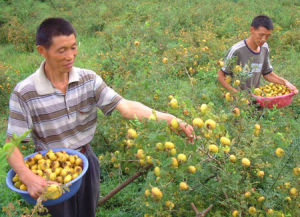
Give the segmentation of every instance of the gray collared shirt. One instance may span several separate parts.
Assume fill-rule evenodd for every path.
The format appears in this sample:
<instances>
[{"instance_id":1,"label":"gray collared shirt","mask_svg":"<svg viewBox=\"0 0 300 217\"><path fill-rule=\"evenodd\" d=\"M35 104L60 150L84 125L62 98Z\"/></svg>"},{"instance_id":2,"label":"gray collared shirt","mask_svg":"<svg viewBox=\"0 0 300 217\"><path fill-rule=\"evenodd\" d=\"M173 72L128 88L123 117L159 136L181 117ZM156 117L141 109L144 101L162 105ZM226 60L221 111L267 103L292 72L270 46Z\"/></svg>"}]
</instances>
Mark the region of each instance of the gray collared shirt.
<instances>
[{"instance_id":1,"label":"gray collared shirt","mask_svg":"<svg viewBox=\"0 0 300 217\"><path fill-rule=\"evenodd\" d=\"M10 98L9 105L10 113L8 123L7 136L10 137L14 134L21 135L29 129L32 129L31 135L36 146L42 149L57 148L67 148L76 149L90 142L93 138L95 132L97 119L97 106L106 115L110 114L121 100L123 98L109 87L105 83L100 76L90 70L73 67L69 74L69 79L66 94L55 88L45 75L44 68L45 62L42 62L40 68L34 73L21 82L17 84Z\"/></svg>"}]
</instances>

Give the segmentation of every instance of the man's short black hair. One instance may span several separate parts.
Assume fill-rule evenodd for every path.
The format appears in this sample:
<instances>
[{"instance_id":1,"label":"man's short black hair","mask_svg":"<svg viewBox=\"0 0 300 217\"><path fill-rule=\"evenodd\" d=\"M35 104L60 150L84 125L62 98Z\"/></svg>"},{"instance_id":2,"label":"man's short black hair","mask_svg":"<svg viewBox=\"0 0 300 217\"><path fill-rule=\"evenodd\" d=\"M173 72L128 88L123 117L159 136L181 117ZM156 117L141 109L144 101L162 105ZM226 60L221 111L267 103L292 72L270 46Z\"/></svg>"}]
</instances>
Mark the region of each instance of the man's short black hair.
<instances>
[{"instance_id":1,"label":"man's short black hair","mask_svg":"<svg viewBox=\"0 0 300 217\"><path fill-rule=\"evenodd\" d=\"M54 37L63 35L68 36L72 34L76 35L76 33L72 25L66 20L62 18L48 18L43 21L40 25L37 30L36 37L36 45L41 45L48 49L51 45L53 36Z\"/></svg>"},{"instance_id":2,"label":"man's short black hair","mask_svg":"<svg viewBox=\"0 0 300 217\"><path fill-rule=\"evenodd\" d=\"M267 16L263 15L261 15L256 17L255 17L252 22L251 25L252 26L256 29L258 29L260 26L264 27L269 30L273 30L273 23L271 18Z\"/></svg>"}]
</instances>

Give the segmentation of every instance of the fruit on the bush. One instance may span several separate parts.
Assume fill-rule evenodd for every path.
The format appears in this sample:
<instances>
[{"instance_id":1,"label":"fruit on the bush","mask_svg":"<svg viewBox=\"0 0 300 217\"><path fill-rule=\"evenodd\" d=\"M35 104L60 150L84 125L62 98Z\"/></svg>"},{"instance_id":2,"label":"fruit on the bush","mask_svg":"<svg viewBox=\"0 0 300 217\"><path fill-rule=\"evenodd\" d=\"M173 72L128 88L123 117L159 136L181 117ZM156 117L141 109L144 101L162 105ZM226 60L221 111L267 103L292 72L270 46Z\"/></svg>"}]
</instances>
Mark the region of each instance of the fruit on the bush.
<instances>
[{"instance_id":1,"label":"fruit on the bush","mask_svg":"<svg viewBox=\"0 0 300 217\"><path fill-rule=\"evenodd\" d=\"M257 173L257 176L261 178L265 177L264 176L264 171L259 170Z\"/></svg>"},{"instance_id":2,"label":"fruit on the bush","mask_svg":"<svg viewBox=\"0 0 300 217\"><path fill-rule=\"evenodd\" d=\"M251 192L250 191L246 191L248 192L245 192L244 196L247 198L249 198L251 196Z\"/></svg>"},{"instance_id":3,"label":"fruit on the bush","mask_svg":"<svg viewBox=\"0 0 300 217\"><path fill-rule=\"evenodd\" d=\"M207 114L208 108L207 104L202 104L200 107L200 109L201 113L205 114L206 112Z\"/></svg>"},{"instance_id":4,"label":"fruit on the bush","mask_svg":"<svg viewBox=\"0 0 300 217\"><path fill-rule=\"evenodd\" d=\"M177 157L178 161L178 162L183 163L187 161L187 159L186 155L181 153L180 155L179 153Z\"/></svg>"},{"instance_id":5,"label":"fruit on the bush","mask_svg":"<svg viewBox=\"0 0 300 217\"><path fill-rule=\"evenodd\" d=\"M180 190L187 190L189 187L186 182L180 182L179 186Z\"/></svg>"},{"instance_id":6,"label":"fruit on the bush","mask_svg":"<svg viewBox=\"0 0 300 217\"><path fill-rule=\"evenodd\" d=\"M150 196L150 190L148 189L146 189L144 193L145 198L146 197Z\"/></svg>"},{"instance_id":7,"label":"fruit on the bush","mask_svg":"<svg viewBox=\"0 0 300 217\"><path fill-rule=\"evenodd\" d=\"M164 146L166 150L170 150L174 148L175 147L174 143L170 142L165 142L165 145Z\"/></svg>"},{"instance_id":8,"label":"fruit on the bush","mask_svg":"<svg viewBox=\"0 0 300 217\"><path fill-rule=\"evenodd\" d=\"M242 165L246 167L249 167L251 164L250 160L247 158L243 158L242 161Z\"/></svg>"},{"instance_id":9,"label":"fruit on the bush","mask_svg":"<svg viewBox=\"0 0 300 217\"><path fill-rule=\"evenodd\" d=\"M209 119L207 120L206 120L204 125L205 125L206 128L211 129L215 129L216 127L216 122L214 120L210 119Z\"/></svg>"},{"instance_id":10,"label":"fruit on the bush","mask_svg":"<svg viewBox=\"0 0 300 217\"><path fill-rule=\"evenodd\" d=\"M221 144L226 146L230 145L231 142L230 139L229 139L226 137L221 137L220 140Z\"/></svg>"},{"instance_id":11,"label":"fruit on the bush","mask_svg":"<svg viewBox=\"0 0 300 217\"><path fill-rule=\"evenodd\" d=\"M237 160L235 155L230 155L229 158L232 163L235 163L236 161Z\"/></svg>"},{"instance_id":12,"label":"fruit on the bush","mask_svg":"<svg viewBox=\"0 0 300 217\"><path fill-rule=\"evenodd\" d=\"M160 200L161 199L163 195L161 191L158 187L154 187L151 189L152 197L156 200Z\"/></svg>"},{"instance_id":13,"label":"fruit on the bush","mask_svg":"<svg viewBox=\"0 0 300 217\"><path fill-rule=\"evenodd\" d=\"M296 196L298 195L298 190L294 187L292 188L291 188L289 193L291 194L289 195Z\"/></svg>"},{"instance_id":14,"label":"fruit on the bush","mask_svg":"<svg viewBox=\"0 0 300 217\"><path fill-rule=\"evenodd\" d=\"M172 108L178 108L178 103L177 99L173 98L172 98L169 103L169 104L171 107Z\"/></svg>"},{"instance_id":15,"label":"fruit on the bush","mask_svg":"<svg viewBox=\"0 0 300 217\"><path fill-rule=\"evenodd\" d=\"M162 60L162 61L165 65L168 61L168 58L166 57L165 56Z\"/></svg>"},{"instance_id":16,"label":"fruit on the bush","mask_svg":"<svg viewBox=\"0 0 300 217\"><path fill-rule=\"evenodd\" d=\"M190 173L194 174L196 171L196 167L191 165L191 166L188 167L188 169L189 173Z\"/></svg>"},{"instance_id":17,"label":"fruit on the bush","mask_svg":"<svg viewBox=\"0 0 300 217\"><path fill-rule=\"evenodd\" d=\"M240 109L236 107L236 109L235 107L233 111L234 115L234 116L239 117L240 115Z\"/></svg>"},{"instance_id":18,"label":"fruit on the bush","mask_svg":"<svg viewBox=\"0 0 300 217\"><path fill-rule=\"evenodd\" d=\"M215 145L209 145L208 149L209 149L210 152L217 153L218 151L218 147Z\"/></svg>"},{"instance_id":19,"label":"fruit on the bush","mask_svg":"<svg viewBox=\"0 0 300 217\"><path fill-rule=\"evenodd\" d=\"M130 139L134 139L138 137L138 135L136 131L134 129L130 128L129 130L128 128L128 136Z\"/></svg>"},{"instance_id":20,"label":"fruit on the bush","mask_svg":"<svg viewBox=\"0 0 300 217\"><path fill-rule=\"evenodd\" d=\"M155 176L159 177L160 175L160 168L159 167L155 167L154 170L154 172Z\"/></svg>"},{"instance_id":21,"label":"fruit on the bush","mask_svg":"<svg viewBox=\"0 0 300 217\"><path fill-rule=\"evenodd\" d=\"M174 204L174 203L170 201L167 201L166 200L165 205L169 210L173 209L175 205Z\"/></svg>"},{"instance_id":22,"label":"fruit on the bush","mask_svg":"<svg viewBox=\"0 0 300 217\"><path fill-rule=\"evenodd\" d=\"M231 96L230 92L226 92L228 93L225 93L225 98L227 102L228 100L228 102L233 100L232 96Z\"/></svg>"},{"instance_id":23,"label":"fruit on the bush","mask_svg":"<svg viewBox=\"0 0 300 217\"><path fill-rule=\"evenodd\" d=\"M251 207L250 206L248 210L250 214L254 215L256 212L256 208L252 206Z\"/></svg>"},{"instance_id":24,"label":"fruit on the bush","mask_svg":"<svg viewBox=\"0 0 300 217\"><path fill-rule=\"evenodd\" d=\"M262 202L266 199L265 198L264 196L261 196L258 198L258 202Z\"/></svg>"},{"instance_id":25,"label":"fruit on the bush","mask_svg":"<svg viewBox=\"0 0 300 217\"><path fill-rule=\"evenodd\" d=\"M177 119L175 118L174 117L171 121L171 127L174 129L178 129L179 125Z\"/></svg>"},{"instance_id":26,"label":"fruit on the bush","mask_svg":"<svg viewBox=\"0 0 300 217\"><path fill-rule=\"evenodd\" d=\"M254 127L255 130L260 130L261 129L261 125L259 124L255 124Z\"/></svg>"},{"instance_id":27,"label":"fruit on the bush","mask_svg":"<svg viewBox=\"0 0 300 217\"><path fill-rule=\"evenodd\" d=\"M195 118L192 123L194 127L202 128L204 124L203 120L200 118Z\"/></svg>"},{"instance_id":28,"label":"fruit on the bush","mask_svg":"<svg viewBox=\"0 0 300 217\"><path fill-rule=\"evenodd\" d=\"M275 153L277 157L281 157L284 156L284 150L281 148L277 148L275 151Z\"/></svg>"},{"instance_id":29,"label":"fruit on the bush","mask_svg":"<svg viewBox=\"0 0 300 217\"><path fill-rule=\"evenodd\" d=\"M172 157L171 161L172 159L171 166L173 168L178 168L178 162L177 158L173 157Z\"/></svg>"},{"instance_id":30,"label":"fruit on the bush","mask_svg":"<svg viewBox=\"0 0 300 217\"><path fill-rule=\"evenodd\" d=\"M232 213L232 217L238 217L239 212L237 211L239 210L234 210Z\"/></svg>"}]
</instances>

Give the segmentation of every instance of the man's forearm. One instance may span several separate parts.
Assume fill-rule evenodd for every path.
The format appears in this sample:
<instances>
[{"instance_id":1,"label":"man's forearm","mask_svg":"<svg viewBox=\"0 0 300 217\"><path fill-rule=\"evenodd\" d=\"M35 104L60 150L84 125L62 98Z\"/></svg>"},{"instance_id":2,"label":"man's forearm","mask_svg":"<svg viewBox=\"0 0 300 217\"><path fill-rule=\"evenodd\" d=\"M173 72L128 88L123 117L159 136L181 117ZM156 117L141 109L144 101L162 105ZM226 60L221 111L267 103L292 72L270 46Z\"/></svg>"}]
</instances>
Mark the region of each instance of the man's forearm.
<instances>
[{"instance_id":1,"label":"man's forearm","mask_svg":"<svg viewBox=\"0 0 300 217\"><path fill-rule=\"evenodd\" d=\"M283 78L279 76L273 72L271 72L271 73L264 76L264 77L267 81L280 84L285 85L286 85L286 79Z\"/></svg>"}]
</instances>

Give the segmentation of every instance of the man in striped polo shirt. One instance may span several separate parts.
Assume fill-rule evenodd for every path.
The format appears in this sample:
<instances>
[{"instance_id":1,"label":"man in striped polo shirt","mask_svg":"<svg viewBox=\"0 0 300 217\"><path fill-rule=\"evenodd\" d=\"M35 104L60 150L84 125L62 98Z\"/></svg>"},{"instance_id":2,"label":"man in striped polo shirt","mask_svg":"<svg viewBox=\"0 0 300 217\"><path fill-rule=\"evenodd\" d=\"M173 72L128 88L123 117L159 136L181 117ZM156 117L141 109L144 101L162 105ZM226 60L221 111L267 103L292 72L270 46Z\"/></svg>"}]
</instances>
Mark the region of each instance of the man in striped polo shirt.
<instances>
[{"instance_id":1,"label":"man in striped polo shirt","mask_svg":"<svg viewBox=\"0 0 300 217\"><path fill-rule=\"evenodd\" d=\"M75 196L63 203L47 207L51 215L57 217L91 217L95 216L99 193L99 175L100 169L97 157L88 144L92 141L96 127L97 117L97 107L106 115L111 114L114 109L118 110L123 117L130 119L136 118L140 119L147 118L152 114L152 109L138 102L127 100L123 98L112 89L94 72L90 70L79 68L73 66L77 52L76 34L71 24L62 18L50 18L43 21L39 27L36 36L37 50L45 59L38 70L17 85L11 95L9 107L10 111L8 125L6 143L10 140L13 134L21 135L29 129L33 129L31 135L37 150L57 148L66 148L84 150L89 162L89 168L82 181L81 187ZM39 198L48 183L45 179L35 174L25 166L22 154L16 147L8 159L11 166L26 186L30 195L34 198ZM179 126L189 138L193 138L193 128L179 119ZM156 112L158 120L164 120L170 123L174 116L167 113Z\"/></svg>"},{"instance_id":2,"label":"man in striped polo shirt","mask_svg":"<svg viewBox=\"0 0 300 217\"><path fill-rule=\"evenodd\" d=\"M248 38L237 43L230 48L225 57L225 64L219 72L218 70L218 76L217 78L221 85L230 91L237 92L237 90L228 83L226 81L226 75L234 77L239 77L243 78L240 86L242 90L259 87L261 75L268 81L271 82L285 85L292 91L296 94L298 93L298 89L295 86L285 79L277 75L273 72L273 68L270 63L269 56L269 49L267 41L273 29L273 25L272 21L268 16L261 15L254 18L251 25L250 30L250 35ZM234 70L235 65L240 65L242 69L242 73Z\"/></svg>"}]
</instances>

